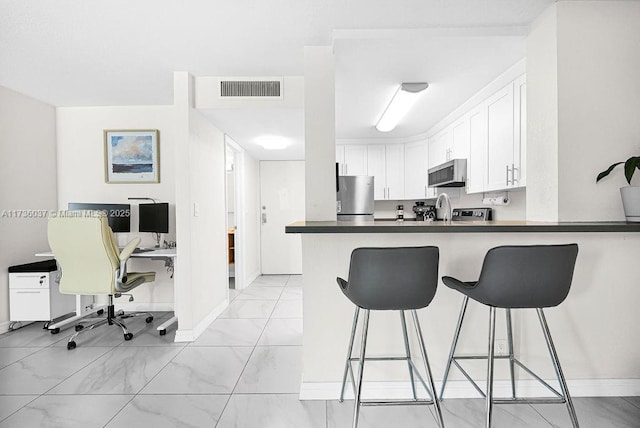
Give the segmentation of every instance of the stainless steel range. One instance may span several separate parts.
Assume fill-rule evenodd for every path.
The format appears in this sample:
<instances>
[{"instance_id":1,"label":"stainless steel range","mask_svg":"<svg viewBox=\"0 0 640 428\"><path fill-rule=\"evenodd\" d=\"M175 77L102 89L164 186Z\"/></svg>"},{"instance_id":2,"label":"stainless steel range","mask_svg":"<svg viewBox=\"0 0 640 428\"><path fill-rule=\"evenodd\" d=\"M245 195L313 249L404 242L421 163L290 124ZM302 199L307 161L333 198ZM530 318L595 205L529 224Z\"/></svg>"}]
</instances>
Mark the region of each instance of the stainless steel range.
<instances>
[{"instance_id":1,"label":"stainless steel range","mask_svg":"<svg viewBox=\"0 0 640 428\"><path fill-rule=\"evenodd\" d=\"M452 215L452 221L488 221L492 219L492 208L454 208Z\"/></svg>"}]
</instances>

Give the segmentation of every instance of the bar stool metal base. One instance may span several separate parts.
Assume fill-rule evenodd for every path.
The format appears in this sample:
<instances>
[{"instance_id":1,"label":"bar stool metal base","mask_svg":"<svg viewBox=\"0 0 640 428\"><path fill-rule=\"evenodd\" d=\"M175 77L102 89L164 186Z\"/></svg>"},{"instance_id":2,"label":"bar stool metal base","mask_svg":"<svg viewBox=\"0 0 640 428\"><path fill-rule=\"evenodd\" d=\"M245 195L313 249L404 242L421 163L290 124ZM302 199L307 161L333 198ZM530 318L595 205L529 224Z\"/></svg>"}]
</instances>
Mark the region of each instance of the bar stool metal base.
<instances>
[{"instance_id":1,"label":"bar stool metal base","mask_svg":"<svg viewBox=\"0 0 640 428\"><path fill-rule=\"evenodd\" d=\"M506 315L508 350L508 355L494 356L496 307L490 307L488 355L471 355L457 356L455 353L469 298L465 296L462 305L443 379L440 395L442 401L451 366L455 365L465 377L486 401L486 428L491 427L493 404L566 404L573 428L579 428L577 417L551 336L542 307L536 309L540 323L561 390L558 391L527 367L514 356L512 326L510 309L506 308ZM557 397L517 397L516 390L514 372L515 365L521 368L552 392ZM493 398L493 383L494 359L508 359L510 368L511 398ZM485 393L460 364L458 360L476 360L479 359L487 359L487 384Z\"/></svg>"},{"instance_id":2,"label":"bar stool metal base","mask_svg":"<svg viewBox=\"0 0 640 428\"><path fill-rule=\"evenodd\" d=\"M404 311L399 311L401 320L406 356L402 357L365 357L370 310L364 308L364 318L362 331L360 357L353 357L353 347L359 316L360 308L356 306L345 365L339 402L343 402L348 375L354 388L355 404L352 428L356 428L358 424L360 407L365 406L416 405L433 405L436 409L436 421L439 427L444 428L444 424L439 401L436 395L433 379L416 310L411 311L426 372L426 382L420 374L411 357ZM407 361L413 399L407 400L361 400L364 366L366 361ZM429 395L429 399L421 399L417 397L415 378L416 376ZM354 376L352 362L359 361L358 370L358 377L357 382Z\"/></svg>"}]
</instances>

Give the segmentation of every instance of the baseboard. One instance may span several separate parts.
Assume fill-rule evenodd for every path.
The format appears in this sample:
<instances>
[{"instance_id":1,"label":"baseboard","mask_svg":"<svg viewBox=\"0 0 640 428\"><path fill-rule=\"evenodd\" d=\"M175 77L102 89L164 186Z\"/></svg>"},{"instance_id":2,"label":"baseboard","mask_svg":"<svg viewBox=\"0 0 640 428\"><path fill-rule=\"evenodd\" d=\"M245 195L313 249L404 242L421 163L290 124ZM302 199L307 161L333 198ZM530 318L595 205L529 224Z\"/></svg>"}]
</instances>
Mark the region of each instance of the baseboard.
<instances>
[{"instance_id":1,"label":"baseboard","mask_svg":"<svg viewBox=\"0 0 640 428\"><path fill-rule=\"evenodd\" d=\"M256 279L261 275L259 274L261 274L259 270L257 270L246 276L244 283L244 287L242 288L245 288L250 284Z\"/></svg>"},{"instance_id":2,"label":"baseboard","mask_svg":"<svg viewBox=\"0 0 640 428\"><path fill-rule=\"evenodd\" d=\"M179 327L179 320L178 323L178 329L176 333L174 341L177 342L191 342L201 335L204 331L227 307L229 303L229 299L225 299L222 303L215 308L194 328L190 330L181 330Z\"/></svg>"},{"instance_id":3,"label":"baseboard","mask_svg":"<svg viewBox=\"0 0 640 428\"><path fill-rule=\"evenodd\" d=\"M0 323L0 334L5 333L9 331L10 321L8 321Z\"/></svg>"},{"instance_id":4,"label":"baseboard","mask_svg":"<svg viewBox=\"0 0 640 428\"><path fill-rule=\"evenodd\" d=\"M632 396L640 396L640 379L580 379L567 381L571 397ZM410 382L368 382L364 381L362 399L399 399L412 397ZM299 400L334 400L339 399L341 383L337 382L301 382ZM447 382L444 398L482 398L469 382L462 380ZM518 397L545 397L552 396L549 390L534 380L525 380L517 382ZM508 397L511 393L511 385L509 381L495 381L494 386L494 397ZM353 390L349 381L346 388L345 399L353 399ZM425 397L427 392L418 384L419 396ZM555 388L559 389L555 380L544 380ZM438 395L440 392L441 382L436 382L436 388Z\"/></svg>"}]
</instances>

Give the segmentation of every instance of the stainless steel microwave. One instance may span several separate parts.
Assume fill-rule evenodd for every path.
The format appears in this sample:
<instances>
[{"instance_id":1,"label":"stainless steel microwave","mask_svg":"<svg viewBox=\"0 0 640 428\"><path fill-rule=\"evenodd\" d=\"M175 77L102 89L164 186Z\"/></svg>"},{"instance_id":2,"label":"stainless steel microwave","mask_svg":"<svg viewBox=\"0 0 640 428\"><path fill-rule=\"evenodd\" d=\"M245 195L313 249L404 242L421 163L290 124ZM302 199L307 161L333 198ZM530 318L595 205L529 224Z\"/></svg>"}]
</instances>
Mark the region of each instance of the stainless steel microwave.
<instances>
[{"instance_id":1,"label":"stainless steel microwave","mask_svg":"<svg viewBox=\"0 0 640 428\"><path fill-rule=\"evenodd\" d=\"M464 187L465 185L467 172L467 159L454 159L429 169L428 170L428 187Z\"/></svg>"}]
</instances>

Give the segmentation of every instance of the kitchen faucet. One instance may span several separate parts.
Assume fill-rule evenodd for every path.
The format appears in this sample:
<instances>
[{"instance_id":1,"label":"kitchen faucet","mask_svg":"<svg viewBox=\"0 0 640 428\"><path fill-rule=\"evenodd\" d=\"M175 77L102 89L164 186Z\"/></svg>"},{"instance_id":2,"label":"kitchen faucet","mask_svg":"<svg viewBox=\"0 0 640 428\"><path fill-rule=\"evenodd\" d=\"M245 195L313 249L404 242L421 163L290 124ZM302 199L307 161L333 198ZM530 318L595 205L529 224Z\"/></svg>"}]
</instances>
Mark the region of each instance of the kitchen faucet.
<instances>
[{"instance_id":1,"label":"kitchen faucet","mask_svg":"<svg viewBox=\"0 0 640 428\"><path fill-rule=\"evenodd\" d=\"M436 208L443 208L442 205L442 200L446 201L447 208L443 216L443 219L445 223L449 221L451 221L452 213L452 209L450 201L448 194L443 192L444 193L440 193L436 201Z\"/></svg>"}]
</instances>

